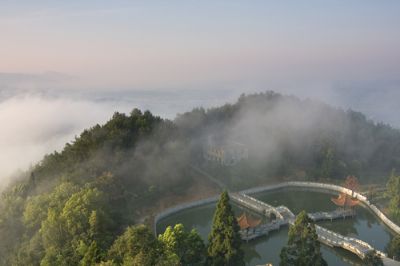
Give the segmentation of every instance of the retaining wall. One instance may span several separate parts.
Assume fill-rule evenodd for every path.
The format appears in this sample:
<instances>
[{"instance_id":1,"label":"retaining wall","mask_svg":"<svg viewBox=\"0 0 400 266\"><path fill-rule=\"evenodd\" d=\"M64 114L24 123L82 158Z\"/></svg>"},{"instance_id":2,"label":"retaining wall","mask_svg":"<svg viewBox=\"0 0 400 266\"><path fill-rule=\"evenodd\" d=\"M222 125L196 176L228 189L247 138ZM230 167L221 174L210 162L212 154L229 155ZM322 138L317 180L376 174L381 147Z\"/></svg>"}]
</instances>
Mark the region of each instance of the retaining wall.
<instances>
[{"instance_id":1,"label":"retaining wall","mask_svg":"<svg viewBox=\"0 0 400 266\"><path fill-rule=\"evenodd\" d=\"M352 190L339 186L331 184L318 183L314 182L307 182L293 181L291 182L286 182L275 185L254 188L243 191L240 193L252 194L280 189L290 187L307 188L311 188L312 190L323 191L328 191L332 192L333 191L347 194L352 196ZM397 234L400 234L400 227L392 221L373 204L369 202L368 198L358 193L354 192L353 196L361 202L363 206L371 210L383 223Z\"/></svg>"},{"instance_id":2,"label":"retaining wall","mask_svg":"<svg viewBox=\"0 0 400 266\"><path fill-rule=\"evenodd\" d=\"M216 197L212 197L187 203L177 205L173 207L167 209L161 212L155 216L154 221L154 232L157 236L157 225L160 220L183 210L201 206L217 202L217 201L219 197L215 196Z\"/></svg>"}]
</instances>

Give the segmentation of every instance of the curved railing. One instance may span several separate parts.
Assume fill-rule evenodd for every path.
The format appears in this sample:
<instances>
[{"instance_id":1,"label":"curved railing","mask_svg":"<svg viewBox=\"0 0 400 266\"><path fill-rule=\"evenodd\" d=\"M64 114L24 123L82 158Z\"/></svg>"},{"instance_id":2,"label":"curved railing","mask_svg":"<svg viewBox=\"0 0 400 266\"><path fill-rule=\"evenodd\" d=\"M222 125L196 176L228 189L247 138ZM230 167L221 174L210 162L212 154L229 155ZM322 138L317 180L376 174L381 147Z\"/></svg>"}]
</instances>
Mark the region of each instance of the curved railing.
<instances>
[{"instance_id":1,"label":"curved railing","mask_svg":"<svg viewBox=\"0 0 400 266\"><path fill-rule=\"evenodd\" d=\"M367 207L388 227L396 233L400 235L400 227L392 221L382 212L364 196L359 193L355 192L353 193L351 190L337 185L312 182L290 181L292 182L286 182L275 185L254 188L243 191L240 193L252 194L279 189L287 187L296 187L309 188L321 190L333 191L338 192L345 193L349 195L352 195L360 201L363 205Z\"/></svg>"},{"instance_id":2,"label":"curved railing","mask_svg":"<svg viewBox=\"0 0 400 266\"><path fill-rule=\"evenodd\" d=\"M156 215L154 219L154 233L157 234L157 225L160 220L183 210L201 206L216 202L218 198L219 197L216 196L212 197L187 203L180 204L165 210Z\"/></svg>"},{"instance_id":3,"label":"curved railing","mask_svg":"<svg viewBox=\"0 0 400 266\"><path fill-rule=\"evenodd\" d=\"M359 239L344 236L329 230L320 226L316 225L317 232L319 237L320 241L331 246L341 247L350 251L354 253L358 256L363 259L368 251L375 250L379 256L384 258L388 255L380 251L376 250L369 244Z\"/></svg>"},{"instance_id":4,"label":"curved railing","mask_svg":"<svg viewBox=\"0 0 400 266\"><path fill-rule=\"evenodd\" d=\"M353 193L351 190L337 185L312 182L290 181L292 182L285 182L273 185L263 186L245 190L238 192L241 194L253 194L267 191L271 191L288 187L298 187L316 189L321 190L338 192L345 193L349 195L352 195L360 201L363 205L367 207L387 226L396 233L400 235L400 227L392 221L364 196L359 193L355 192ZM156 232L156 226L159 221L164 218L168 216L183 210L204 205L215 202L217 201L218 197L211 197L205 199L183 204L181 204L171 208L169 208L156 215L154 221L154 232Z\"/></svg>"}]
</instances>

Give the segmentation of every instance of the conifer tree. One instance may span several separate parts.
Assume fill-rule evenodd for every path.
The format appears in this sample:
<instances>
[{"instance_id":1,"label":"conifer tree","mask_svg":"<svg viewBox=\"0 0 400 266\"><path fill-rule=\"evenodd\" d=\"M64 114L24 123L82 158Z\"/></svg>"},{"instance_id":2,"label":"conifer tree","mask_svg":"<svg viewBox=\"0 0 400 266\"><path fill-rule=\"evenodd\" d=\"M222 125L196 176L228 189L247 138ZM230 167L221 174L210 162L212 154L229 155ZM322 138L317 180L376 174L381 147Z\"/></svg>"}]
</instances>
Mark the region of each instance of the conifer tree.
<instances>
[{"instance_id":1,"label":"conifer tree","mask_svg":"<svg viewBox=\"0 0 400 266\"><path fill-rule=\"evenodd\" d=\"M396 260L400 261L400 236L398 235L392 239L387 248L387 250L388 256Z\"/></svg>"},{"instance_id":2,"label":"conifer tree","mask_svg":"<svg viewBox=\"0 0 400 266\"><path fill-rule=\"evenodd\" d=\"M363 260L363 265L368 266L382 266L384 265L382 260L378 255L375 250L373 250L368 252Z\"/></svg>"},{"instance_id":3,"label":"conifer tree","mask_svg":"<svg viewBox=\"0 0 400 266\"><path fill-rule=\"evenodd\" d=\"M318 236L316 232L315 226L312 221L307 215L306 211L302 211L297 217L294 224L290 227L288 237L289 235L288 243L286 247L281 250L280 259L281 257L280 266L290 266L294 265L299 266L307 266L311 265L318 266L323 266L327 265L326 261L324 260L320 251L320 244L318 241Z\"/></svg>"},{"instance_id":4,"label":"conifer tree","mask_svg":"<svg viewBox=\"0 0 400 266\"><path fill-rule=\"evenodd\" d=\"M390 200L388 208L389 214L394 221L396 222L400 222L400 175L396 175L396 174L393 170L392 173L387 184L387 190L386 195Z\"/></svg>"},{"instance_id":5,"label":"conifer tree","mask_svg":"<svg viewBox=\"0 0 400 266\"><path fill-rule=\"evenodd\" d=\"M229 196L226 191L222 193L214 215L212 230L209 236L209 242L207 252L208 252L207 265L220 266L224 265L231 266L235 266L244 265L244 254L241 248L241 238L239 232L240 229L229 201Z\"/></svg>"}]
</instances>

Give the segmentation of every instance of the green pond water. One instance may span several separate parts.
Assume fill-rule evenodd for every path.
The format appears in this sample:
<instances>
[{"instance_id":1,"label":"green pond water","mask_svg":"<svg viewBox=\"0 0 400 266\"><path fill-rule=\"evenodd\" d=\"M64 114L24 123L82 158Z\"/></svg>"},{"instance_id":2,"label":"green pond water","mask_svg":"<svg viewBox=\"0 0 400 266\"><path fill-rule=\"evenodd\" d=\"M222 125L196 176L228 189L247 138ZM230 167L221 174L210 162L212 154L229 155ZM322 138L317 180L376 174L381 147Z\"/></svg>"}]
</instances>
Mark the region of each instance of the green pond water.
<instances>
[{"instance_id":1,"label":"green pond water","mask_svg":"<svg viewBox=\"0 0 400 266\"><path fill-rule=\"evenodd\" d=\"M392 232L371 213L360 206L356 208L357 216L353 218L349 218L341 220L318 222L318 224L326 228L346 236L355 237L367 242L377 249L384 251L385 247L392 237ZM252 196L274 206L285 205L296 214L303 210L308 212L329 211L336 209L336 206L332 203L330 199L332 195L323 193L289 189L285 189L277 191L260 193ZM245 258L247 265L256 265L270 263L277 266L279 263L279 254L282 247L286 244L287 238L288 228L282 228L281 230L273 232L268 235L243 244L245 252ZM215 208L215 204L212 204L181 211L160 221L157 226L158 233L163 232L168 225L173 225L177 223L182 223L187 229L196 228L205 241L211 228L212 219ZM323 256L329 265L362 265L358 257L347 251L337 248L332 248L321 245ZM234 205L235 213L239 216L244 210Z\"/></svg>"}]
</instances>

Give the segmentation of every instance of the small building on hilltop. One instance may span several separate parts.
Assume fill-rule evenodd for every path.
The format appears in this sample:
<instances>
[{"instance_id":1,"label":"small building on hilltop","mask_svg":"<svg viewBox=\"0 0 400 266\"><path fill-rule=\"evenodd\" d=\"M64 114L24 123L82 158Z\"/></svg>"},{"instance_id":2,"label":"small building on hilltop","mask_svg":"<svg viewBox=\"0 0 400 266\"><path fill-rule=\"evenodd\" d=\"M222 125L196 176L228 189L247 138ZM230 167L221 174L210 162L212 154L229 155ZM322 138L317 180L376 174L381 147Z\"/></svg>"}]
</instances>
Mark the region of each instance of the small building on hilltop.
<instances>
[{"instance_id":1,"label":"small building on hilltop","mask_svg":"<svg viewBox=\"0 0 400 266\"><path fill-rule=\"evenodd\" d=\"M209 138L208 143L204 146L203 157L208 161L212 161L222 165L228 166L232 166L245 159L248 159L248 149L244 144L232 141L217 142Z\"/></svg>"}]
</instances>

